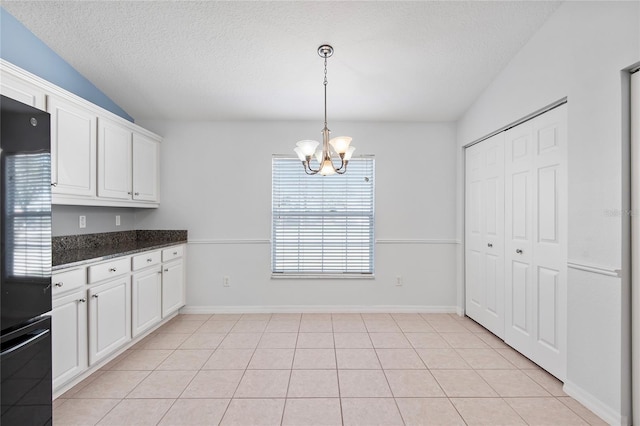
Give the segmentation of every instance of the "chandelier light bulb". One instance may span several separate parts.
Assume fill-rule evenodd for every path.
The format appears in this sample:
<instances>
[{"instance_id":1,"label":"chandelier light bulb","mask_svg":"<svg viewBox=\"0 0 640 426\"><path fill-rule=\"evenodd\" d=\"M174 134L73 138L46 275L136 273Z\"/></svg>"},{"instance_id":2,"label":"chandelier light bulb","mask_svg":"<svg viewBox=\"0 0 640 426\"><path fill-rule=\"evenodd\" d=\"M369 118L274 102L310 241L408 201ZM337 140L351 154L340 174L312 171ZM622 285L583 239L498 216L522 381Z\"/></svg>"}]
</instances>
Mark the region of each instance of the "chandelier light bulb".
<instances>
[{"instance_id":1,"label":"chandelier light bulb","mask_svg":"<svg viewBox=\"0 0 640 426\"><path fill-rule=\"evenodd\" d=\"M312 156L314 153L316 149L319 144L319 142L312 140L303 140L298 142L297 142L296 146L297 145L305 156Z\"/></svg>"},{"instance_id":2,"label":"chandelier light bulb","mask_svg":"<svg viewBox=\"0 0 640 426\"><path fill-rule=\"evenodd\" d=\"M343 159L345 160L343 161L349 161L351 158L353 153L356 149L355 147L351 146L350 145L346 152Z\"/></svg>"},{"instance_id":3,"label":"chandelier light bulb","mask_svg":"<svg viewBox=\"0 0 640 426\"><path fill-rule=\"evenodd\" d=\"M353 138L345 136L341 136L331 139L330 142L329 142L334 149L337 154L342 154L346 152L352 139Z\"/></svg>"}]
</instances>

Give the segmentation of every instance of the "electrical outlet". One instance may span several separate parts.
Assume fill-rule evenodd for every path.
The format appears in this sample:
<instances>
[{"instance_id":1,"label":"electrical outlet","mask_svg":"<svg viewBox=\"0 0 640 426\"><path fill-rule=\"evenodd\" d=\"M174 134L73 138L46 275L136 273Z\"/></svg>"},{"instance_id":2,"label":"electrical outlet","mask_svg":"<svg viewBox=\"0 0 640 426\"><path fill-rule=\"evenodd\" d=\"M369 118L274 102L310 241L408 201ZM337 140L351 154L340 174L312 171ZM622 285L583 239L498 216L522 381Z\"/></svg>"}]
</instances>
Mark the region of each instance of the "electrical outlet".
<instances>
[{"instance_id":1,"label":"electrical outlet","mask_svg":"<svg viewBox=\"0 0 640 426\"><path fill-rule=\"evenodd\" d=\"M121 224L121 219L120 215L116 215L115 218L115 224L116 226L120 226Z\"/></svg>"},{"instance_id":2,"label":"electrical outlet","mask_svg":"<svg viewBox=\"0 0 640 426\"><path fill-rule=\"evenodd\" d=\"M399 276L396 277L396 286L402 286L403 284L403 277L399 275Z\"/></svg>"},{"instance_id":3,"label":"electrical outlet","mask_svg":"<svg viewBox=\"0 0 640 426\"><path fill-rule=\"evenodd\" d=\"M86 216L82 215L80 216L79 217L79 228L86 228Z\"/></svg>"},{"instance_id":4,"label":"electrical outlet","mask_svg":"<svg viewBox=\"0 0 640 426\"><path fill-rule=\"evenodd\" d=\"M230 281L229 276L224 276L223 279L223 286L225 287L229 287L230 285Z\"/></svg>"}]
</instances>

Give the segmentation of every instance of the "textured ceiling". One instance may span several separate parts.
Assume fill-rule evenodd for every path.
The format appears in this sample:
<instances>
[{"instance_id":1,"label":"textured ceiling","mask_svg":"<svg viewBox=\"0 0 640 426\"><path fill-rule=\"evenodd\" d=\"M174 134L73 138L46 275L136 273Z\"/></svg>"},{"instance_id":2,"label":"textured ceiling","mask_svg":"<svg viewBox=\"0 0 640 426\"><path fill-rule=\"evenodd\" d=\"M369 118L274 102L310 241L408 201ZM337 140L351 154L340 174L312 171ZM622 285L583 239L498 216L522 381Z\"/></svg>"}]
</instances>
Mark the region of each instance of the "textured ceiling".
<instances>
[{"instance_id":1,"label":"textured ceiling","mask_svg":"<svg viewBox=\"0 0 640 426\"><path fill-rule=\"evenodd\" d=\"M159 1L2 1L2 6L106 94L136 119L239 120L273 120L323 119L322 90L323 62L315 50L320 44L329 43L336 49L328 64L329 120L402 121L448 121L458 119L481 92L559 6L559 2L532 1L376 2L342 1L329 2Z\"/></svg>"}]
</instances>

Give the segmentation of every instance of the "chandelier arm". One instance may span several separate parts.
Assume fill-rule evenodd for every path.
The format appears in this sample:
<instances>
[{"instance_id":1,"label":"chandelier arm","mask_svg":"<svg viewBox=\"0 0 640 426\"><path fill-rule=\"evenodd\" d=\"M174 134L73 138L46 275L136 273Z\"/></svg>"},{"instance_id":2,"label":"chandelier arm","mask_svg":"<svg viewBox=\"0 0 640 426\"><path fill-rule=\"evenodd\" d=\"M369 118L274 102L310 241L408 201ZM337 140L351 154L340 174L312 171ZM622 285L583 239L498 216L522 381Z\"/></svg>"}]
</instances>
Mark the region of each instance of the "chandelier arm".
<instances>
[{"instance_id":1,"label":"chandelier arm","mask_svg":"<svg viewBox=\"0 0 640 426\"><path fill-rule=\"evenodd\" d=\"M309 156L308 155L306 161L302 161L304 169L306 174L310 175L314 175L318 173L320 170L320 168L317 169L319 170L315 170L311 168L310 163L311 157Z\"/></svg>"},{"instance_id":2,"label":"chandelier arm","mask_svg":"<svg viewBox=\"0 0 640 426\"><path fill-rule=\"evenodd\" d=\"M339 169L336 169L336 172L339 174L345 174L347 170L347 165L349 161L347 160L345 161L343 161L343 163Z\"/></svg>"}]
</instances>

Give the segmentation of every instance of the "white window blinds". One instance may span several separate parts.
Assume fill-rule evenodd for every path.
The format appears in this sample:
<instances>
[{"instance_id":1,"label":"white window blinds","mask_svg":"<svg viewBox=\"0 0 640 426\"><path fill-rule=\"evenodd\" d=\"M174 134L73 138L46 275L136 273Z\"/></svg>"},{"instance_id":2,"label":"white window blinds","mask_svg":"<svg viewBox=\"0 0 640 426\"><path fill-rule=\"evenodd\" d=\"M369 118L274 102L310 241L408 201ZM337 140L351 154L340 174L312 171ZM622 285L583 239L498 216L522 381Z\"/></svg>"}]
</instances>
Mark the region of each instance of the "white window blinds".
<instances>
[{"instance_id":1,"label":"white window blinds","mask_svg":"<svg viewBox=\"0 0 640 426\"><path fill-rule=\"evenodd\" d=\"M14 154L5 156L5 173L3 177L5 181L6 195L5 216L7 223L4 224L6 250L14 255L7 257L6 270L11 277L46 277L51 275L51 226L50 153L35 153L33 154Z\"/></svg>"},{"instance_id":2,"label":"white window blinds","mask_svg":"<svg viewBox=\"0 0 640 426\"><path fill-rule=\"evenodd\" d=\"M306 175L299 159L285 158L274 158L272 166L272 274L307 274L311 275L330 274L373 274L374 265L374 160L371 156L351 159L346 174L329 176Z\"/></svg>"}]
</instances>

